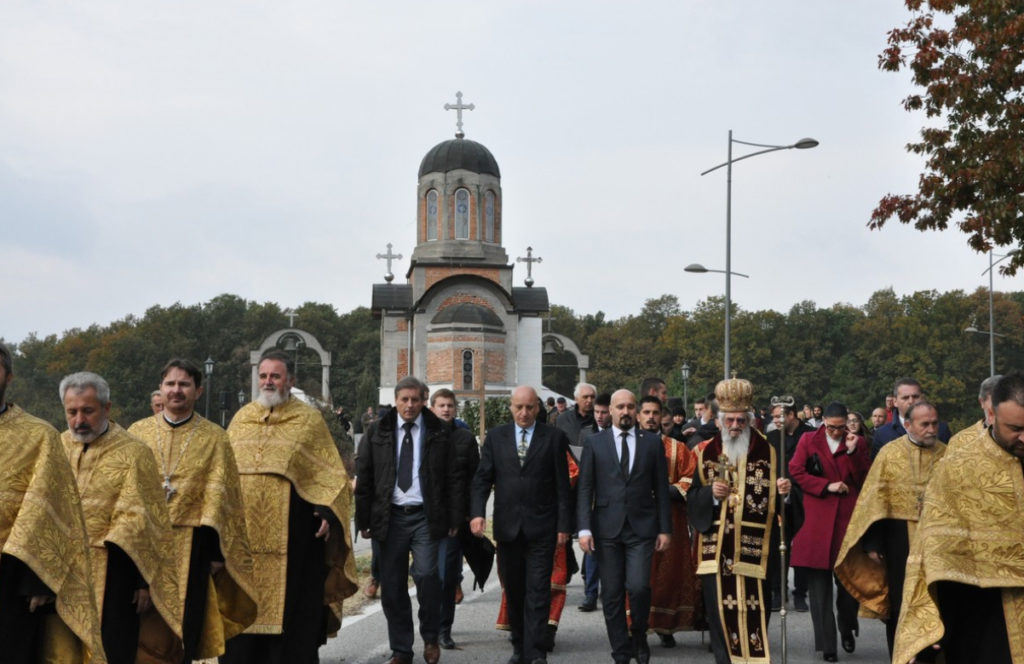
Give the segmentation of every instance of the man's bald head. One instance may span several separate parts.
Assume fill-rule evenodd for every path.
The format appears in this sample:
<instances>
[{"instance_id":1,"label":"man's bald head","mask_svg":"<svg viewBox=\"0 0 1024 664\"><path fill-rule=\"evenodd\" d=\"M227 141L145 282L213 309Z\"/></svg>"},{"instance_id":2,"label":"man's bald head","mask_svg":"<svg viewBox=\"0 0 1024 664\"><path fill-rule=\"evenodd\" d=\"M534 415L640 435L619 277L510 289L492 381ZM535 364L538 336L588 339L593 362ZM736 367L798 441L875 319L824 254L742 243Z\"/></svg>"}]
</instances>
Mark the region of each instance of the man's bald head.
<instances>
[{"instance_id":1,"label":"man's bald head","mask_svg":"<svg viewBox=\"0 0 1024 664\"><path fill-rule=\"evenodd\" d=\"M539 400L535 389L526 385L522 385L516 387L513 391L510 403L510 409L517 426L524 428L532 427L539 411Z\"/></svg>"},{"instance_id":2,"label":"man's bald head","mask_svg":"<svg viewBox=\"0 0 1024 664\"><path fill-rule=\"evenodd\" d=\"M620 389L613 393L611 397L610 410L613 425L622 430L626 430L632 428L636 422L636 397L629 389Z\"/></svg>"}]
</instances>

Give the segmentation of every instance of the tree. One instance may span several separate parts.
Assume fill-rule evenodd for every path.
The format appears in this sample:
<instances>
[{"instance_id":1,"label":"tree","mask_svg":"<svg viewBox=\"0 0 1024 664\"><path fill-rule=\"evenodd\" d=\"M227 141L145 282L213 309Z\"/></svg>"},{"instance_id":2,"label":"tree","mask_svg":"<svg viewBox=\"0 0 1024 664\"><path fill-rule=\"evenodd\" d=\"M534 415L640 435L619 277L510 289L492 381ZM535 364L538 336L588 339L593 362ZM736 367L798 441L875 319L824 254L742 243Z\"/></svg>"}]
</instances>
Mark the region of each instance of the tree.
<instances>
[{"instance_id":1,"label":"tree","mask_svg":"<svg viewBox=\"0 0 1024 664\"><path fill-rule=\"evenodd\" d=\"M886 195L872 214L869 227L878 229L893 217L920 230L944 230L952 220L968 237L968 244L979 252L997 246L1024 244L1024 212L1018 202L1024 188L1024 4L1014 0L973 1L963 0L904 0L914 16L905 27L890 31L887 47L879 57L879 68L893 72L909 67L915 84L924 89L903 99L907 111L924 111L927 118L937 118L936 126L922 128L920 140L906 145L907 151L926 156L925 172L920 175L917 194ZM1017 253L999 269L1010 276L1024 265L1024 253Z\"/></svg>"}]
</instances>

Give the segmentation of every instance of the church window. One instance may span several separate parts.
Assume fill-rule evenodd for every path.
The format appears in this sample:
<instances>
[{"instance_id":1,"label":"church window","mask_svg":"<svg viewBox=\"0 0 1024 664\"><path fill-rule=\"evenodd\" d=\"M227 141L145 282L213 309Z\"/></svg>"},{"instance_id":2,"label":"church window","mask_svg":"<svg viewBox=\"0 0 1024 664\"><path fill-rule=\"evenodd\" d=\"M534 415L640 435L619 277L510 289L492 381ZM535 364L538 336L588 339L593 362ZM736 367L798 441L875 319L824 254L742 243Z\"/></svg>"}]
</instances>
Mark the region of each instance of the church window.
<instances>
[{"instance_id":1,"label":"church window","mask_svg":"<svg viewBox=\"0 0 1024 664\"><path fill-rule=\"evenodd\" d=\"M469 239L469 191L466 189L458 189L455 193L455 239Z\"/></svg>"},{"instance_id":2,"label":"church window","mask_svg":"<svg viewBox=\"0 0 1024 664\"><path fill-rule=\"evenodd\" d=\"M491 191L487 191L485 195L485 241L489 243L495 242L495 194Z\"/></svg>"},{"instance_id":3,"label":"church window","mask_svg":"<svg viewBox=\"0 0 1024 664\"><path fill-rule=\"evenodd\" d=\"M438 192L435 190L430 190L427 195L426 200L426 222L427 226L426 237L428 241L438 239Z\"/></svg>"},{"instance_id":4,"label":"church window","mask_svg":"<svg viewBox=\"0 0 1024 664\"><path fill-rule=\"evenodd\" d=\"M472 390L474 386L474 374L473 351L468 349L463 351L462 356L462 362L463 390Z\"/></svg>"}]
</instances>

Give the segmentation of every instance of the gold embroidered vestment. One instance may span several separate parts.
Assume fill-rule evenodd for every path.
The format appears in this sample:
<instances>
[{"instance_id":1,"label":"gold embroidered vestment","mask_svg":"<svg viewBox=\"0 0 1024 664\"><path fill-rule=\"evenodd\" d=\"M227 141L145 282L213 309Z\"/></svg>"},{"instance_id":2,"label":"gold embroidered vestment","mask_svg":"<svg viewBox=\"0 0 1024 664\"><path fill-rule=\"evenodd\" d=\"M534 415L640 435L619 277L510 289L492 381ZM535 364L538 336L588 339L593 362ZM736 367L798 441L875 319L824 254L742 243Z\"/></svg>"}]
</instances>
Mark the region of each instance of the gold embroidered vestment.
<instances>
[{"instance_id":1,"label":"gold embroidered vestment","mask_svg":"<svg viewBox=\"0 0 1024 664\"><path fill-rule=\"evenodd\" d=\"M106 662L101 641L99 617L93 593L84 521L75 480L57 431L53 427L11 403L0 417L0 550L23 561L56 596L56 613L74 635L68 655L86 662Z\"/></svg>"},{"instance_id":2,"label":"gold embroidered vestment","mask_svg":"<svg viewBox=\"0 0 1024 664\"><path fill-rule=\"evenodd\" d=\"M985 588L1000 588L1010 651L1015 664L1024 663L1024 527L1024 478L1020 460L1001 448L985 430L982 434L960 438L938 463L925 493L924 508L908 558L902 608L893 654L893 662L907 662L921 650L940 640L946 629L941 620L933 584L940 581L950 581Z\"/></svg>"},{"instance_id":3,"label":"gold embroidered vestment","mask_svg":"<svg viewBox=\"0 0 1024 664\"><path fill-rule=\"evenodd\" d=\"M161 477L173 489L167 503L174 534L174 546L180 602L184 608L194 529L205 526L217 532L224 569L213 576L208 593L207 610L197 655L203 658L212 658L224 653L226 641L241 632L256 620L257 610L253 574L253 560L246 528L241 486L235 458L226 431L194 412L192 418L182 426L172 427L161 414L138 421L129 428L129 432L144 441L156 457Z\"/></svg>"},{"instance_id":4,"label":"gold embroidered vestment","mask_svg":"<svg viewBox=\"0 0 1024 664\"><path fill-rule=\"evenodd\" d=\"M335 632L340 625L342 601L356 591L356 570L349 529L351 514L351 489L348 477L322 414L292 396L285 404L269 409L255 401L245 405L232 419L228 432L237 461L244 501L246 519L254 561L254 575L258 598L259 613L255 622L245 632L253 634L278 634L282 632L287 564L288 517L291 487L308 503L330 508L342 526L342 533L331 531L326 547L327 577L324 588L324 604L330 606L333 617L327 633Z\"/></svg>"}]
</instances>

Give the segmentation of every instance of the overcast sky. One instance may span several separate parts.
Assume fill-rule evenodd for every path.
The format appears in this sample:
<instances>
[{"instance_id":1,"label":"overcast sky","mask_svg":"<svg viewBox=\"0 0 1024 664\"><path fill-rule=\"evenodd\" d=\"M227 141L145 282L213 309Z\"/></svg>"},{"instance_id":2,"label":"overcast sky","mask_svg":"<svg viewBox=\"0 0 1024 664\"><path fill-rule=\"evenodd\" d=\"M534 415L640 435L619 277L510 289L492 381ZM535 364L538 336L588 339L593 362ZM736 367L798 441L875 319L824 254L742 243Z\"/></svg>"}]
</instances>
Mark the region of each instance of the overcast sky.
<instances>
[{"instance_id":1,"label":"overcast sky","mask_svg":"<svg viewBox=\"0 0 1024 664\"><path fill-rule=\"evenodd\" d=\"M9 0L0 5L0 217L4 230L0 336L13 341L144 313L150 305L195 304L225 292L289 307L309 301L332 303L341 313L370 303L371 283L382 281L385 265L374 257L391 241L406 258L394 270L402 279L415 241L416 177L422 155L455 132L455 113L442 110L459 89L477 108L464 117L466 135L490 148L502 169L504 244L512 260L530 245L543 260L533 275L552 300L582 313L635 314L645 298L674 293L685 308L724 290L723 275L684 273L687 263L725 266L726 172L698 175L727 157L727 135L756 143L789 144L807 135L820 141L819 148L762 155L735 165L733 182L733 269L752 278L733 280L733 300L742 308L788 310L797 300L862 305L875 290L974 289L987 284L987 257L972 252L958 231L923 234L895 223L880 233L865 227L872 209L883 194L912 192L921 162L904 151L925 120L902 109L910 77L876 69L887 31L909 18L900 0L647 2L406 2L99 1L67 3ZM1020 290L1019 279L996 278L996 290Z\"/></svg>"}]
</instances>

